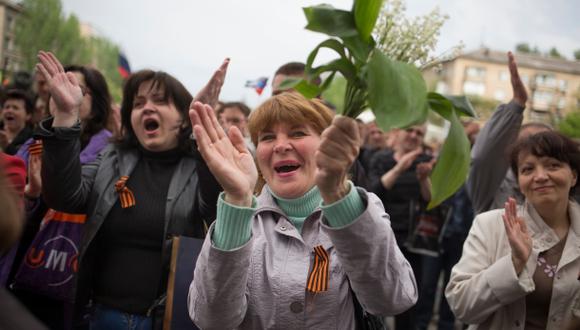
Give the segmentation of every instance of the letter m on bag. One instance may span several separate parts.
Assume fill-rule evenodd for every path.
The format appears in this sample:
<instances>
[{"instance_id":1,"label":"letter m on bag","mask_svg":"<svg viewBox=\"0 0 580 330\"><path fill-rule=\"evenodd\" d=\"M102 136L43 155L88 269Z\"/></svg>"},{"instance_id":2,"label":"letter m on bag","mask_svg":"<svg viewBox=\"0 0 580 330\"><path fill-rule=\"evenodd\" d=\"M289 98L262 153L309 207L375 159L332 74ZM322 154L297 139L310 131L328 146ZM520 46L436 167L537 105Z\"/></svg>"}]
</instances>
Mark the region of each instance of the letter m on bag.
<instances>
[{"instance_id":1,"label":"letter m on bag","mask_svg":"<svg viewBox=\"0 0 580 330\"><path fill-rule=\"evenodd\" d=\"M68 255L68 252L60 251L52 249L49 254L45 267L45 268L54 270L57 269L61 272L63 272L65 268Z\"/></svg>"}]
</instances>

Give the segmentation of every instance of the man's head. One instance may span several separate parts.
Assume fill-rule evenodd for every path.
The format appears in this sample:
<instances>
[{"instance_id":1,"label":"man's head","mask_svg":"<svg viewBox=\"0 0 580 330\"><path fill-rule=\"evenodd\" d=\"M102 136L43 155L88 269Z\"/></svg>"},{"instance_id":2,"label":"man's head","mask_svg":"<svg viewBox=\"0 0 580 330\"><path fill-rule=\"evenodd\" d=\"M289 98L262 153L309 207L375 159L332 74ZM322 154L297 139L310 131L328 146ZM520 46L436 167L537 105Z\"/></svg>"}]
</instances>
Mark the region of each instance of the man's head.
<instances>
[{"instance_id":1,"label":"man's head","mask_svg":"<svg viewBox=\"0 0 580 330\"><path fill-rule=\"evenodd\" d=\"M384 132L377 126L376 122L371 122L367 124L367 128L366 145L372 148L383 148L385 145L386 140L385 142Z\"/></svg>"},{"instance_id":2,"label":"man's head","mask_svg":"<svg viewBox=\"0 0 580 330\"><path fill-rule=\"evenodd\" d=\"M247 120L249 116L251 111L249 107L243 103L239 102L228 102L230 103L225 103L218 109L217 113L217 117L221 125L226 131L232 126L236 126L241 132L245 137L248 134L247 129Z\"/></svg>"},{"instance_id":3,"label":"man's head","mask_svg":"<svg viewBox=\"0 0 580 330\"><path fill-rule=\"evenodd\" d=\"M285 64L278 68L274 75L272 82L272 95L277 95L281 93L286 90L280 89L281 83L285 80L292 77L299 78L303 78L306 67L304 63L298 62L290 62ZM314 84L319 85L321 82L320 78L316 78L313 82Z\"/></svg>"},{"instance_id":4,"label":"man's head","mask_svg":"<svg viewBox=\"0 0 580 330\"><path fill-rule=\"evenodd\" d=\"M404 153L412 151L418 148L423 144L423 140L426 132L426 125L425 124L421 125L417 125L409 127L404 129L400 129L397 133L397 137L396 142L395 149Z\"/></svg>"},{"instance_id":5,"label":"man's head","mask_svg":"<svg viewBox=\"0 0 580 330\"><path fill-rule=\"evenodd\" d=\"M521 140L538 133L548 131L552 131L553 129L552 127L546 124L538 122L531 122L521 126L518 136L518 140Z\"/></svg>"}]
</instances>

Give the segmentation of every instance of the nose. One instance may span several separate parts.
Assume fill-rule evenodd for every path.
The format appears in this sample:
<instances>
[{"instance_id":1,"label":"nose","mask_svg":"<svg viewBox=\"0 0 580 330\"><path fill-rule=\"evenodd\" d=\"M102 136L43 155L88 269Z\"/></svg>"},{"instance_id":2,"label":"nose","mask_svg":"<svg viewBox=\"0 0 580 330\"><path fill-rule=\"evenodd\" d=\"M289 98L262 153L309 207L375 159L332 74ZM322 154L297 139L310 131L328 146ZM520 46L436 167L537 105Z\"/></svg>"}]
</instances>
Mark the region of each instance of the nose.
<instances>
[{"instance_id":1,"label":"nose","mask_svg":"<svg viewBox=\"0 0 580 330\"><path fill-rule=\"evenodd\" d=\"M534 178L534 180L539 181L543 181L548 179L548 172L542 167L538 167L538 168L535 173Z\"/></svg>"},{"instance_id":2,"label":"nose","mask_svg":"<svg viewBox=\"0 0 580 330\"><path fill-rule=\"evenodd\" d=\"M288 139L282 138L278 138L274 146L274 152L279 153L280 153L286 152L292 149L292 146Z\"/></svg>"}]
</instances>

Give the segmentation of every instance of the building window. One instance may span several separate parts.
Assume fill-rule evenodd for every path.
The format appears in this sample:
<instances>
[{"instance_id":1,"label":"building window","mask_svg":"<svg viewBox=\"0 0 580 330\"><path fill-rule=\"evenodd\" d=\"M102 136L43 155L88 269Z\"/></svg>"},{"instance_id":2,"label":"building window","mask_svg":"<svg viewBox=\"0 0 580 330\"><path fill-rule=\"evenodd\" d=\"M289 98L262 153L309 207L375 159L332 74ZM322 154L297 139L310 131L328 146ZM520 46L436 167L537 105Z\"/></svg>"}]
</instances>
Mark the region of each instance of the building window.
<instances>
[{"instance_id":1,"label":"building window","mask_svg":"<svg viewBox=\"0 0 580 330\"><path fill-rule=\"evenodd\" d=\"M485 68L477 67L467 67L466 70L466 76L469 78L474 78L483 79L485 76L486 71Z\"/></svg>"},{"instance_id":2,"label":"building window","mask_svg":"<svg viewBox=\"0 0 580 330\"><path fill-rule=\"evenodd\" d=\"M446 94L448 91L448 87L446 83L442 81L438 81L436 85L436 92L440 94Z\"/></svg>"},{"instance_id":3,"label":"building window","mask_svg":"<svg viewBox=\"0 0 580 330\"><path fill-rule=\"evenodd\" d=\"M535 83L539 86L552 87L556 87L557 83L556 79L555 79L554 75L550 74L537 74L535 78Z\"/></svg>"},{"instance_id":4,"label":"building window","mask_svg":"<svg viewBox=\"0 0 580 330\"><path fill-rule=\"evenodd\" d=\"M494 94L494 96L495 100L500 101L504 101L506 96L506 94L504 90L502 89L497 89Z\"/></svg>"},{"instance_id":5,"label":"building window","mask_svg":"<svg viewBox=\"0 0 580 330\"><path fill-rule=\"evenodd\" d=\"M463 91L465 94L483 96L485 92L485 84L481 82L467 81L465 81L463 87Z\"/></svg>"},{"instance_id":6,"label":"building window","mask_svg":"<svg viewBox=\"0 0 580 330\"><path fill-rule=\"evenodd\" d=\"M567 89L567 81L565 80L559 80L559 84L558 86L560 91L565 93Z\"/></svg>"},{"instance_id":7,"label":"building window","mask_svg":"<svg viewBox=\"0 0 580 330\"><path fill-rule=\"evenodd\" d=\"M553 93L549 91L536 91L533 96L533 102L535 106L539 105L548 106L552 103L553 99Z\"/></svg>"},{"instance_id":8,"label":"building window","mask_svg":"<svg viewBox=\"0 0 580 330\"><path fill-rule=\"evenodd\" d=\"M499 80L503 82L508 81L509 79L509 75L507 71L500 71L499 76Z\"/></svg>"}]
</instances>

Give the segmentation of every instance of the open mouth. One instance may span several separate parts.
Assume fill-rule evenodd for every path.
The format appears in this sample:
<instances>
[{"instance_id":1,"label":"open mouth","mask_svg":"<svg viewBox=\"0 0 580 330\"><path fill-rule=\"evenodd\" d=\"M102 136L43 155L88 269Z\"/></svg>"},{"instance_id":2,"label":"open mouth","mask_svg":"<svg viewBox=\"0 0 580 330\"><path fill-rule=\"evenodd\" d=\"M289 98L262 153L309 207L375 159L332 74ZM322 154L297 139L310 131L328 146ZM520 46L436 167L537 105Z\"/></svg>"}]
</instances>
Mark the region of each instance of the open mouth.
<instances>
[{"instance_id":1,"label":"open mouth","mask_svg":"<svg viewBox=\"0 0 580 330\"><path fill-rule=\"evenodd\" d=\"M149 133L156 131L159 127L159 124L157 120L152 118L147 118L144 123L144 127L146 132Z\"/></svg>"},{"instance_id":2,"label":"open mouth","mask_svg":"<svg viewBox=\"0 0 580 330\"><path fill-rule=\"evenodd\" d=\"M295 162L280 162L274 166L274 170L278 173L280 174L289 173L295 171L299 169L301 165L299 163Z\"/></svg>"}]
</instances>

